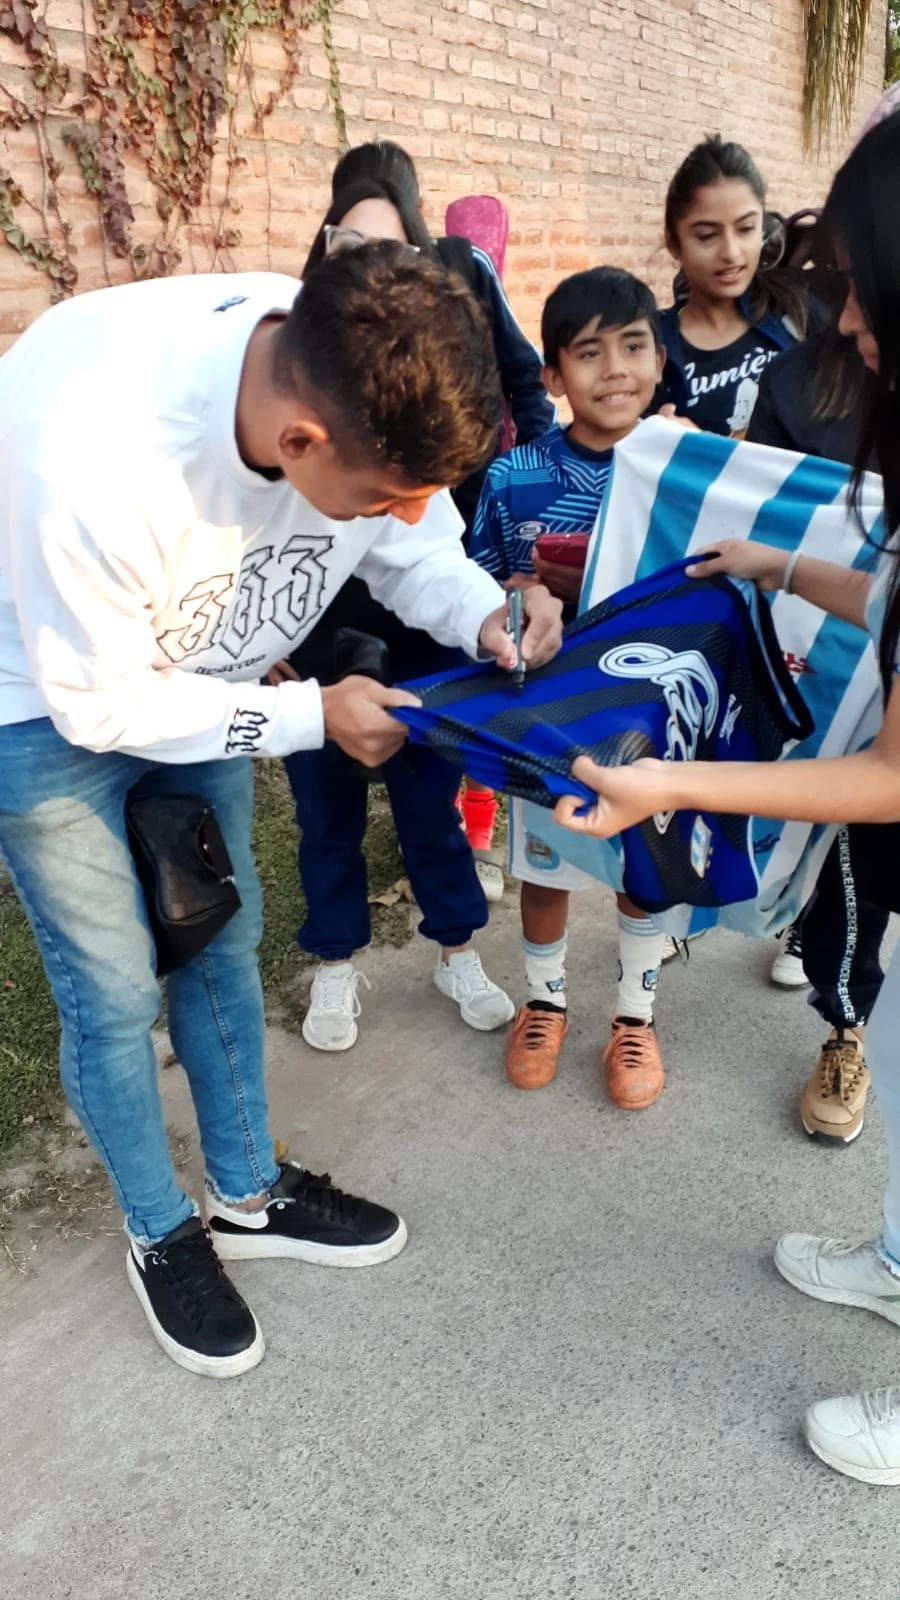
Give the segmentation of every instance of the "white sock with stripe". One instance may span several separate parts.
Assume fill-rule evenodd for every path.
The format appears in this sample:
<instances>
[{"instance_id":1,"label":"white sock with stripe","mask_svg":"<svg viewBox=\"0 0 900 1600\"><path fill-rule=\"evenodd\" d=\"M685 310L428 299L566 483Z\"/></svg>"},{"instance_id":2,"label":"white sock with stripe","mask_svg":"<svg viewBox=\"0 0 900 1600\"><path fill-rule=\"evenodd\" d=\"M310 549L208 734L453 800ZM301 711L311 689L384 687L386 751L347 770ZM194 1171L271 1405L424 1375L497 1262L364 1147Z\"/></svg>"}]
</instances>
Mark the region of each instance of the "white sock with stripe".
<instances>
[{"instance_id":1,"label":"white sock with stripe","mask_svg":"<svg viewBox=\"0 0 900 1600\"><path fill-rule=\"evenodd\" d=\"M565 964L568 938L564 935L560 940L548 945L534 944L522 937L522 946L524 954L528 1003L535 1002L542 1005L551 1005L561 1010L566 1010L566 973Z\"/></svg>"},{"instance_id":2,"label":"white sock with stripe","mask_svg":"<svg viewBox=\"0 0 900 1600\"><path fill-rule=\"evenodd\" d=\"M649 918L636 918L619 911L618 918L619 940L619 978L616 1003L616 1015L651 1022L653 1017L654 998L662 959L665 937Z\"/></svg>"}]
</instances>

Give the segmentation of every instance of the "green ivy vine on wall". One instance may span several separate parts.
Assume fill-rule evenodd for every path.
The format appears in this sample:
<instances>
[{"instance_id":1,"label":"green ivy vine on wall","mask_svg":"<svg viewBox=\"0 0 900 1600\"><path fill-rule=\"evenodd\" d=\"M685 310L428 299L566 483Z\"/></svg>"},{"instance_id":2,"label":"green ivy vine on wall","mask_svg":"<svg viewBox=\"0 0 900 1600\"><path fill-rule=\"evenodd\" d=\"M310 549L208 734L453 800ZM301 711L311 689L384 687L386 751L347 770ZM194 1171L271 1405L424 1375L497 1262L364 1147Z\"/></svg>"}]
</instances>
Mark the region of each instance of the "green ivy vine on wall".
<instances>
[{"instance_id":1,"label":"green ivy vine on wall","mask_svg":"<svg viewBox=\"0 0 900 1600\"><path fill-rule=\"evenodd\" d=\"M347 135L331 27L336 0L244 3L240 0L92 0L93 32L84 27L85 69L78 82L62 60L36 0L0 0L0 31L19 44L25 70L16 91L0 81L0 130L34 130L41 175L41 197L31 201L11 173L0 166L0 232L22 259L49 278L54 302L72 293L77 281L69 221L62 212L58 186L65 151L71 152L87 192L97 200L104 253L127 261L135 277L168 275L184 256L179 235L207 207L213 218L210 240L213 267L241 238L232 220L241 208L231 197L231 176L247 162L235 135L235 113L241 89L250 96L254 131L262 137L266 120L289 92L298 75L304 31L318 24L330 70L329 93L340 148L347 148ZM153 189L160 228L149 244L136 241L125 172L137 157ZM262 100L257 93L252 58L253 32L274 29L284 49L284 66L275 88ZM224 197L212 208L211 181L223 118L226 126ZM29 233L20 219L28 209L40 218L40 229Z\"/></svg>"}]
</instances>

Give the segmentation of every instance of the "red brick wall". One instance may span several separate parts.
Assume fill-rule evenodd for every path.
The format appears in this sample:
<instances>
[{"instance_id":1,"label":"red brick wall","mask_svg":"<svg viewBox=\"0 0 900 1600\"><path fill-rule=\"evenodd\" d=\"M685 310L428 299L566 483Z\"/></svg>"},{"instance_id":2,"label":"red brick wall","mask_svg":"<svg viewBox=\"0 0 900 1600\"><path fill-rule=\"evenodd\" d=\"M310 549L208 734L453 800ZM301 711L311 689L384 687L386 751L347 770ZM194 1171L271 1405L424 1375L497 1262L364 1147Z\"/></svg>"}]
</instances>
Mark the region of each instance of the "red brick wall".
<instances>
[{"instance_id":1,"label":"red brick wall","mask_svg":"<svg viewBox=\"0 0 900 1600\"><path fill-rule=\"evenodd\" d=\"M498 193L512 217L506 286L524 325L534 334L543 297L562 274L591 263L614 262L646 275L664 292L672 274L661 246L661 210L666 181L692 141L717 129L748 144L769 180L771 202L782 210L821 199L840 149L809 163L801 158L802 0L519 0L494 5L487 0L341 0L333 32L351 143L382 135L404 144L418 163L431 226L440 232L446 202L465 193ZM241 234L240 244L217 257L210 244L224 183L224 164L218 162L207 212L183 237L183 270L262 266L296 272L326 203L337 142L328 94L329 67L317 29L305 35L301 74L288 100L268 118L264 138L252 132L252 107L243 93L235 122L246 163L231 181L227 219ZM51 126L50 138L63 163L59 186L62 213L71 222L80 290L129 277L128 265L102 252L96 205L85 193L77 168ZM48 282L3 242L0 246L0 349L49 302ZM29 126L9 136L3 160L33 204L19 212L29 233L41 232L41 172L34 132ZM61 56L73 67L74 99L85 58L82 0L48 0L46 15ZM278 38L256 32L250 49L258 97L274 88L284 63ZM150 240L160 229L146 175L137 168L128 175L137 239ZM881 0L876 0L860 113L870 108L880 90L883 35ZM0 80L16 93L23 92L22 55L11 41L0 38Z\"/></svg>"}]
</instances>

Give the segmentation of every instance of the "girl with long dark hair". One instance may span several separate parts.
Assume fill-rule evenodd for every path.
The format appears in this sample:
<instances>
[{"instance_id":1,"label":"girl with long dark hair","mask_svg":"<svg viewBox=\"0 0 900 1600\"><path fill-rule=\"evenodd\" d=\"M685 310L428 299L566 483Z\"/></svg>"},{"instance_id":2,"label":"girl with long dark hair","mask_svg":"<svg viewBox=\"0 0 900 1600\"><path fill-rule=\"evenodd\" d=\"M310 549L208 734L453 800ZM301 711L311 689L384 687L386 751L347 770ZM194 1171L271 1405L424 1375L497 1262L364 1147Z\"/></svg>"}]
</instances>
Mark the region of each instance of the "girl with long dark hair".
<instances>
[{"instance_id":1,"label":"girl with long dark hair","mask_svg":"<svg viewBox=\"0 0 900 1600\"><path fill-rule=\"evenodd\" d=\"M352 959L371 939L367 870L363 847L367 827L369 794L367 780L337 746L327 742L322 749L297 752L284 760L300 827L299 867L307 914L297 936L300 946L319 961L302 1030L307 1044L326 1052L346 1051L357 1042L360 986L368 981ZM485 973L471 936L488 922L485 894L456 806L458 774L432 753L404 751L386 763L382 772L410 885L421 912L420 932L438 947L433 979L440 992L457 1004L463 1021L480 1032L502 1027L514 1015L512 1001ZM312 678L327 684L343 672L335 637L347 629L385 645L387 679L397 683L463 660L376 602L363 581L351 578L331 603L324 617L291 658L274 669L275 677ZM325 215L303 268L304 280L329 269L329 257L375 238L391 238L423 253L432 253L432 244L411 188L386 178L357 175L338 193Z\"/></svg>"},{"instance_id":2,"label":"girl with long dark hair","mask_svg":"<svg viewBox=\"0 0 900 1600\"><path fill-rule=\"evenodd\" d=\"M300 276L302 280L329 255L372 238L390 238L409 245L411 249L431 254L432 243L419 208L413 201L408 190L386 178L358 177L341 190L329 207L311 246Z\"/></svg>"},{"instance_id":3,"label":"girl with long dark hair","mask_svg":"<svg viewBox=\"0 0 900 1600\"><path fill-rule=\"evenodd\" d=\"M784 936L772 969L772 981L784 987L812 987L811 1003L831 1029L800 1095L800 1119L808 1135L830 1144L852 1143L862 1131L870 1080L865 1059L864 1032L884 979L880 953L890 914L877 899L883 837L880 826L842 826L828 854L806 913ZM819 222L813 231L807 258L816 284L816 301L826 321L804 341L776 358L763 375L748 435L749 441L853 465L858 451L867 390L872 380L852 338L841 333L838 325L847 292L846 277L836 269L832 249Z\"/></svg>"},{"instance_id":4,"label":"girl with long dark hair","mask_svg":"<svg viewBox=\"0 0 900 1600\"><path fill-rule=\"evenodd\" d=\"M750 422L761 376L769 361L806 334L806 297L793 279L763 269L767 222L765 185L753 159L742 146L715 135L698 144L680 165L669 185L665 209L665 241L686 286L685 298L662 315L662 334L667 356L662 398L702 430L742 438Z\"/></svg>"},{"instance_id":5,"label":"girl with long dark hair","mask_svg":"<svg viewBox=\"0 0 900 1600\"><path fill-rule=\"evenodd\" d=\"M849 279L840 332L853 339L871 378L855 466L856 490L873 455L884 480L885 528L882 556L875 576L745 541L724 541L715 555L693 567L695 575L721 572L753 580L765 591L784 589L872 633L879 655L886 707L882 726L871 747L848 757L771 764L639 762L629 768L602 770L585 758L576 763L575 774L597 791L598 801L583 818L574 797L559 802L556 819L575 830L609 837L655 813L683 809L810 821L895 824L884 828L879 888L885 906L900 910L900 584L900 115L896 114L869 131L836 176L824 213ZM786 1235L778 1244L775 1263L788 1282L813 1298L867 1309L900 1326L900 952L892 960L867 1033L867 1050L873 1085L882 1111L891 1164L880 1238L860 1246L801 1235ZM900 1485L900 1386L816 1403L806 1415L806 1435L815 1453L836 1469L866 1482Z\"/></svg>"}]
</instances>

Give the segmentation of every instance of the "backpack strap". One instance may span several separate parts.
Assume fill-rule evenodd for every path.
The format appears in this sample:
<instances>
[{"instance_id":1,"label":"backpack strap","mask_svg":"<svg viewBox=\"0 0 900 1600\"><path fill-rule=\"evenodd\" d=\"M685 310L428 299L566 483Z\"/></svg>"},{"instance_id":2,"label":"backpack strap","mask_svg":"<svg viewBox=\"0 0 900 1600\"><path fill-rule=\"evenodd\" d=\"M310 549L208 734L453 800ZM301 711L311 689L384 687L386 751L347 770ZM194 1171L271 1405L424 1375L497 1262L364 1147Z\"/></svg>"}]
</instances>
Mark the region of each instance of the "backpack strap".
<instances>
[{"instance_id":1,"label":"backpack strap","mask_svg":"<svg viewBox=\"0 0 900 1600\"><path fill-rule=\"evenodd\" d=\"M473 255L472 246L469 240L460 236L446 236L435 240L435 247L439 258L444 266L462 277L471 291L480 299L482 298L480 279Z\"/></svg>"}]
</instances>

